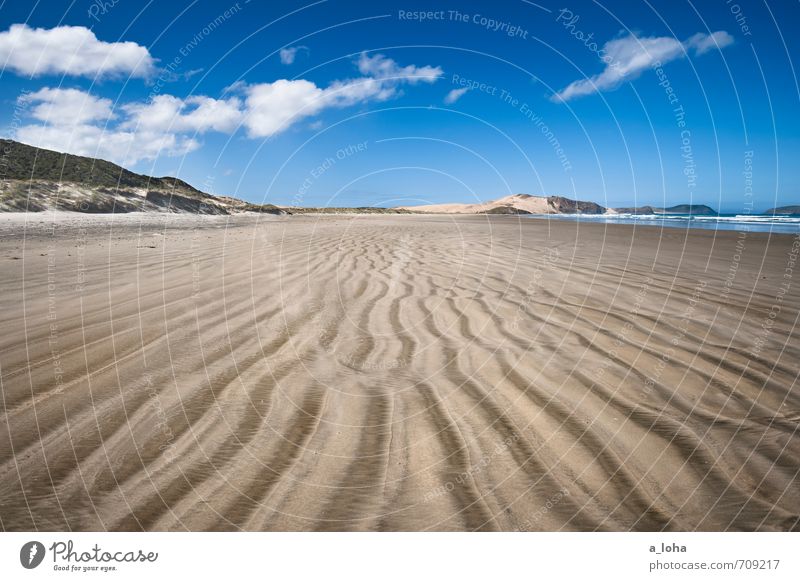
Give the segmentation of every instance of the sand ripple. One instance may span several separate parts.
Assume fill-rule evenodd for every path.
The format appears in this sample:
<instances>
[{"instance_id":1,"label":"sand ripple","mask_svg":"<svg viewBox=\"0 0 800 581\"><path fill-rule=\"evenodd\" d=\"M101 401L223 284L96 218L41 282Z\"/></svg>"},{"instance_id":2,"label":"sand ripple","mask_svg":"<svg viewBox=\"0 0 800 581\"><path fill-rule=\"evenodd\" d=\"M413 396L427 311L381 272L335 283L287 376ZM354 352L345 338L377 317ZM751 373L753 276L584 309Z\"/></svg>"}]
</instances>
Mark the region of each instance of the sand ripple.
<instances>
[{"instance_id":1,"label":"sand ripple","mask_svg":"<svg viewBox=\"0 0 800 581\"><path fill-rule=\"evenodd\" d=\"M682 231L480 217L423 216L305 217L188 221L172 224L61 220L53 232L6 224L0 244L0 378L2 382L0 441L0 526L6 530L787 530L800 528L800 419L798 313L800 284L784 286L794 237Z\"/></svg>"}]
</instances>

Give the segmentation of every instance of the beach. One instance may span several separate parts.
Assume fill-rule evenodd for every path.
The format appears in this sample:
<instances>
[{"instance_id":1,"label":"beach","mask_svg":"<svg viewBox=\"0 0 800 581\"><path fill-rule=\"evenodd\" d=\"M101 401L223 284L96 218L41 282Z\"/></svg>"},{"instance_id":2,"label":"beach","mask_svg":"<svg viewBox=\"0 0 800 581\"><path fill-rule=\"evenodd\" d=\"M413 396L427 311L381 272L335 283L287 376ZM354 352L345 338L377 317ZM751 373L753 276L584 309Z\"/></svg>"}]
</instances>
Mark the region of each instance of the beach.
<instances>
[{"instance_id":1,"label":"beach","mask_svg":"<svg viewBox=\"0 0 800 581\"><path fill-rule=\"evenodd\" d=\"M0 382L0 526L3 530L512 531L780 531L800 529L800 364L798 236L527 219L512 216L392 215L91 216L61 213L0 215Z\"/></svg>"}]
</instances>

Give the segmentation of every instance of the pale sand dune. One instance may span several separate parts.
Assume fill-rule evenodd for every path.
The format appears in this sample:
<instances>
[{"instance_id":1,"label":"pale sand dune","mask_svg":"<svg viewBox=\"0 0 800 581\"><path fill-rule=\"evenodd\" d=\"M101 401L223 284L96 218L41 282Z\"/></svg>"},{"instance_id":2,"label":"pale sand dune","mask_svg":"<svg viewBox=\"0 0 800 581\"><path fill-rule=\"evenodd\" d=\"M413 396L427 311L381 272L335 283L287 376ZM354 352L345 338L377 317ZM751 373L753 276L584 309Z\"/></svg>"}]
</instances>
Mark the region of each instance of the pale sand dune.
<instances>
[{"instance_id":1,"label":"pale sand dune","mask_svg":"<svg viewBox=\"0 0 800 581\"><path fill-rule=\"evenodd\" d=\"M2 398L0 437L0 525L3 529L78 530L784 530L800 528L800 419L798 315L800 283L783 278L795 237L639 228L496 217L406 216L248 217L146 222L92 217L59 218L52 232L43 218L30 218L25 238L19 221L0 219L0 371Z\"/></svg>"},{"instance_id":2,"label":"pale sand dune","mask_svg":"<svg viewBox=\"0 0 800 581\"><path fill-rule=\"evenodd\" d=\"M544 196L534 196L523 194L513 194L499 199L481 203L467 204L462 203L434 204L411 206L406 206L398 208L419 213L452 214L471 214L484 213L490 210L501 207L513 207L526 212L536 214L549 214L556 213L555 209L548 204L548 198Z\"/></svg>"}]
</instances>

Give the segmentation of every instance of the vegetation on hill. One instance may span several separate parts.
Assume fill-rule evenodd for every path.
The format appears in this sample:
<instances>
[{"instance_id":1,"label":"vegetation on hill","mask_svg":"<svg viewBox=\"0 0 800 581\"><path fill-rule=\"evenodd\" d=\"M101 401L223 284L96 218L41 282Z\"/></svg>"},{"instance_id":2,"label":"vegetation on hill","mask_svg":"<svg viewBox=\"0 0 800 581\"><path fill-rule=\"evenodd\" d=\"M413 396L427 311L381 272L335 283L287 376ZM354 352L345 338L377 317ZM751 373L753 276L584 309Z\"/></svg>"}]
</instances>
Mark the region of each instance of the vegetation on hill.
<instances>
[{"instance_id":1,"label":"vegetation on hill","mask_svg":"<svg viewBox=\"0 0 800 581\"><path fill-rule=\"evenodd\" d=\"M0 211L40 211L51 209L91 213L122 213L136 211L148 211L208 214L229 214L245 212L287 213L276 206L267 204L254 204L230 197L219 197L200 191L182 180L172 177L152 177L135 173L107 161L57 152L3 139L0 143Z\"/></svg>"},{"instance_id":2,"label":"vegetation on hill","mask_svg":"<svg viewBox=\"0 0 800 581\"><path fill-rule=\"evenodd\" d=\"M410 214L410 211L398 208L368 207L287 207L288 212L292 214Z\"/></svg>"},{"instance_id":3,"label":"vegetation on hill","mask_svg":"<svg viewBox=\"0 0 800 581\"><path fill-rule=\"evenodd\" d=\"M787 215L796 216L800 215L800 205L789 205L768 209L763 213L768 215L772 214Z\"/></svg>"},{"instance_id":4,"label":"vegetation on hill","mask_svg":"<svg viewBox=\"0 0 800 581\"><path fill-rule=\"evenodd\" d=\"M482 213L484 214L497 215L518 215L531 214L531 212L518 208L511 206L504 205L491 208Z\"/></svg>"},{"instance_id":5,"label":"vegetation on hill","mask_svg":"<svg viewBox=\"0 0 800 581\"><path fill-rule=\"evenodd\" d=\"M707 205L700 205L682 204L664 208L649 206L613 208L616 213L648 215L651 214L682 214L702 216L714 216L718 215L716 211Z\"/></svg>"}]
</instances>

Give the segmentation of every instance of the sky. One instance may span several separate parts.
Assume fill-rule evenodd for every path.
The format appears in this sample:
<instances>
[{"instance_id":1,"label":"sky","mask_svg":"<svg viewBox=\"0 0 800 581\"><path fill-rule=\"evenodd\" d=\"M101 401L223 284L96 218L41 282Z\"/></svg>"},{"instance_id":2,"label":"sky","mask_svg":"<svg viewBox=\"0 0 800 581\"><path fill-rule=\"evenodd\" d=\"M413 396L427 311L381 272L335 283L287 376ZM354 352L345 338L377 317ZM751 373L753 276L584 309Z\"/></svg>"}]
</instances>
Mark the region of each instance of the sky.
<instances>
[{"instance_id":1,"label":"sky","mask_svg":"<svg viewBox=\"0 0 800 581\"><path fill-rule=\"evenodd\" d=\"M800 202L800 90L794 64L800 42L791 27L800 20L800 3L749 0L605 2L453 1L174 1L94 0L10 2L0 4L0 87L2 136L41 147L110 160L139 173L176 176L203 190L255 202L299 206L389 206L489 200L516 193L565 196L611 206L705 204L726 213L749 213Z\"/></svg>"}]
</instances>

